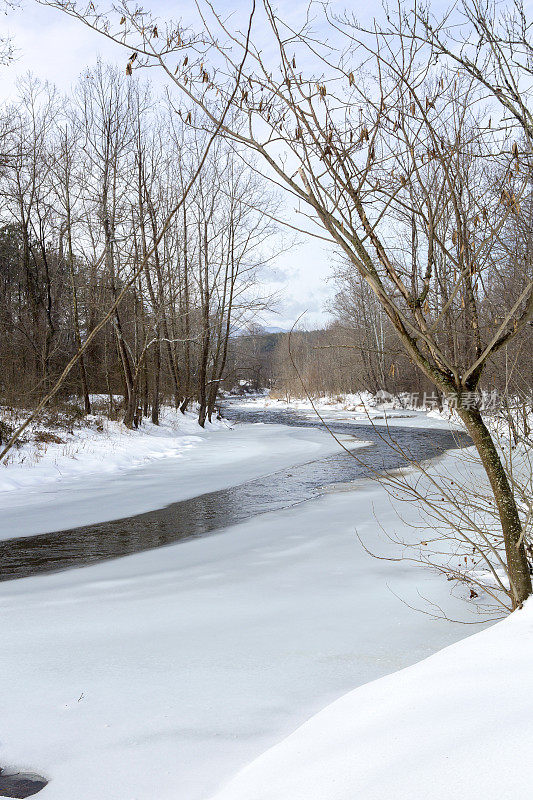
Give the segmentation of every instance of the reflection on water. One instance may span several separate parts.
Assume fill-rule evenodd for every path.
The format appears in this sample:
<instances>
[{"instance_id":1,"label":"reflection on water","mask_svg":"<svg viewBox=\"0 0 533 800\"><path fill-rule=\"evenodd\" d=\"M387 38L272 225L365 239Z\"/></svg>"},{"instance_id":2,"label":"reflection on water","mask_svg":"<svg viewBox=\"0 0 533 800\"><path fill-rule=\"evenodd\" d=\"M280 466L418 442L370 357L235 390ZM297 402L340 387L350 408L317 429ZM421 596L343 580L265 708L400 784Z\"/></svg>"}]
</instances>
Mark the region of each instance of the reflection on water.
<instances>
[{"instance_id":1,"label":"reflection on water","mask_svg":"<svg viewBox=\"0 0 533 800\"><path fill-rule=\"evenodd\" d=\"M357 460L344 452L283 470L241 485L173 503L165 508L131 517L58 532L0 542L0 581L84 565L165 545L220 529L266 512L288 507L317 496L329 486L371 476L376 471L392 470L405 465L405 459L400 450L419 461L432 458L451 448L466 444L467 439L447 431L410 428L375 428L371 425L353 424L335 421L329 425L335 433L342 436L345 446L349 446L346 436L372 444L356 450ZM226 418L238 422L260 422L321 428L321 422L315 417L305 417L289 411L262 411L233 408L230 404L223 410Z\"/></svg>"}]
</instances>

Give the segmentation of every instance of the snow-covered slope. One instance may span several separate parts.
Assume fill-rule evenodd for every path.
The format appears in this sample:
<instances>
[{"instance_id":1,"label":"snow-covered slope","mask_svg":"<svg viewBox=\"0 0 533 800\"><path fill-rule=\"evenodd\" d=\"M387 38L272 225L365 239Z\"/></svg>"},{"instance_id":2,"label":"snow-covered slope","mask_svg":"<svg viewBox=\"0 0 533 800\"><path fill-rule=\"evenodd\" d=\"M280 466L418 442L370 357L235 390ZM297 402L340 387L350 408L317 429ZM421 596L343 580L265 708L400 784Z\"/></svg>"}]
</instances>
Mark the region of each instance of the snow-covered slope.
<instances>
[{"instance_id":1,"label":"snow-covered slope","mask_svg":"<svg viewBox=\"0 0 533 800\"><path fill-rule=\"evenodd\" d=\"M0 584L2 619L2 687L0 691L0 767L39 772L51 781L39 796L44 800L208 800L263 800L441 800L463 796L471 800L521 800L530 796L529 765L533 642L533 608L529 607L498 625L399 672L394 672L471 633L468 626L434 620L409 608L424 606L421 596L444 608L451 618L480 619L465 587L452 588L442 577L405 562L392 563L373 559L360 545L354 529L374 553L384 544L380 528L405 534L404 526L420 522L419 508L409 502L399 520L383 486L362 480L353 490L328 493L316 500L252 519L214 535L77 570ZM67 527L87 516L115 514L222 486L330 452L335 443L322 431L277 425L245 425L202 432L192 448L129 470L76 477L0 493L1 534L8 536L56 523ZM459 453L448 453L440 462L447 471L459 469ZM420 415L399 421L400 425L420 424Z\"/></svg>"},{"instance_id":2,"label":"snow-covered slope","mask_svg":"<svg viewBox=\"0 0 533 800\"><path fill-rule=\"evenodd\" d=\"M45 432L58 439L41 442L31 439L18 448L12 449L7 460L0 465L0 493L21 489L52 484L62 480L104 473L109 476L162 459L182 456L200 444L209 433L220 429L221 422L206 423L206 430L200 427L194 414L188 413L184 415L166 406L161 412L161 423L158 427L146 419L138 430L129 430L122 423L92 416L85 417L86 424L63 429L59 428ZM29 428L33 435L41 426L35 424Z\"/></svg>"},{"instance_id":3,"label":"snow-covered slope","mask_svg":"<svg viewBox=\"0 0 533 800\"><path fill-rule=\"evenodd\" d=\"M445 800L462 797L472 800L516 800L531 797L533 786L530 755L533 748L533 604L530 600L525 608L496 625L459 642L410 667L360 687L331 704L240 773L223 791L216 795L216 800L390 800Z\"/></svg>"}]
</instances>

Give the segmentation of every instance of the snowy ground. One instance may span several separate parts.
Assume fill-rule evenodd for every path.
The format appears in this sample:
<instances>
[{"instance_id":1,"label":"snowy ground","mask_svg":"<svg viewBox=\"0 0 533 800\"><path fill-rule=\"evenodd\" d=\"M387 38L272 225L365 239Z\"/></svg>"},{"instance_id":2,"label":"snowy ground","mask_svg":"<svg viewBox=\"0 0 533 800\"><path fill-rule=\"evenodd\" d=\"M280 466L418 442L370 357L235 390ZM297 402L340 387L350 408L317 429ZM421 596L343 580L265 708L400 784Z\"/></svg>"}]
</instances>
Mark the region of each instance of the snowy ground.
<instances>
[{"instance_id":1,"label":"snowy ground","mask_svg":"<svg viewBox=\"0 0 533 800\"><path fill-rule=\"evenodd\" d=\"M216 800L369 800L449 800L458 796L473 800L515 800L532 796L532 781L529 755L533 746L533 672L533 604L529 600L525 608L491 628L447 648L409 668L355 689L322 711L239 774L223 791L216 795Z\"/></svg>"},{"instance_id":2,"label":"snowy ground","mask_svg":"<svg viewBox=\"0 0 533 800\"><path fill-rule=\"evenodd\" d=\"M86 424L52 428L43 430L62 440L58 443L34 441L35 434L42 426L34 423L22 446L11 450L7 463L0 466L0 492L4 492L55 483L59 481L105 473L109 478L125 470L135 469L156 460L180 457L199 444L205 434L198 424L194 414L183 415L168 407L162 410L161 423L158 427L145 420L139 430L129 430L120 422L114 422L102 417L86 417ZM207 424L206 433L220 429L222 423Z\"/></svg>"},{"instance_id":3,"label":"snowy ground","mask_svg":"<svg viewBox=\"0 0 533 800\"><path fill-rule=\"evenodd\" d=\"M355 527L369 546L381 546L374 511L388 528L400 524L381 486L360 481L356 490L327 495L294 508L261 516L215 535L68 572L0 584L2 619L2 688L0 692L0 765L44 774L51 782L38 796L52 800L207 800L249 763L329 703L357 686L413 663L471 632L462 625L434 620L411 609L395 595L420 606L419 592L444 606L451 616L474 619L474 607L450 595L450 586L441 578L403 563L378 562L363 551L355 535ZM103 513L100 506L118 502L126 490L128 504L154 502L172 488L188 495L195 481L214 489L251 473L263 474L291 462L317 457L330 451L332 440L321 431L247 424L230 431L211 431L181 459L173 457L118 474L110 486L107 476L56 482L46 490L34 487L27 510L4 502L19 491L4 493L3 526L39 524L36 508L51 522L59 517L68 528L77 514ZM275 781L267 758L225 793L224 798L295 800L300 796ZM386 708L400 716L393 698L381 697L376 719L387 725ZM354 800L358 793L330 795L321 790L305 800ZM434 715L415 731L426 743L438 720ZM354 737L338 745L345 755L366 747ZM260 785L265 768L276 794L262 795ZM294 775L298 785L305 765L299 760ZM95 488L97 510L90 512L90 499ZM452 705L449 691L441 701L448 709ZM328 786L332 775L323 759ZM169 488L160 488L169 472ZM428 792L409 796L426 800ZM404 513L418 516L416 507ZM137 497L143 490L150 500Z\"/></svg>"}]
</instances>

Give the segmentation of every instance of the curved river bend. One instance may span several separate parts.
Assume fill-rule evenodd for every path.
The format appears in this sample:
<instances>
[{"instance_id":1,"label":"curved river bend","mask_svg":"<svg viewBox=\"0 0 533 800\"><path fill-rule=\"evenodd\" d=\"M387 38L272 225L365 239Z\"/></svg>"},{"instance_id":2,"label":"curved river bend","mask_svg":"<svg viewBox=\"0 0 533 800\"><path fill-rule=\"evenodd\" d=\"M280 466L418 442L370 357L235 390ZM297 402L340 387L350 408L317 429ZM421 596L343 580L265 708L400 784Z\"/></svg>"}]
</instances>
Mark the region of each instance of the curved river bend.
<instances>
[{"instance_id":1,"label":"curved river bend","mask_svg":"<svg viewBox=\"0 0 533 800\"><path fill-rule=\"evenodd\" d=\"M329 427L338 435L342 436L344 445L349 447L346 437L371 443L366 447L356 449L356 459L344 452L292 467L227 489L204 494L174 503L161 509L134 516L62 531L0 542L0 580L8 580L85 565L166 545L221 529L263 513L292 506L317 496L331 487L399 468L407 464L401 450L417 461L434 458L447 450L468 444L467 438L446 430L376 426L338 421L328 422ZM229 404L224 409L224 417L237 423L269 423L322 428L322 423L315 417L308 417L286 410L251 410Z\"/></svg>"}]
</instances>

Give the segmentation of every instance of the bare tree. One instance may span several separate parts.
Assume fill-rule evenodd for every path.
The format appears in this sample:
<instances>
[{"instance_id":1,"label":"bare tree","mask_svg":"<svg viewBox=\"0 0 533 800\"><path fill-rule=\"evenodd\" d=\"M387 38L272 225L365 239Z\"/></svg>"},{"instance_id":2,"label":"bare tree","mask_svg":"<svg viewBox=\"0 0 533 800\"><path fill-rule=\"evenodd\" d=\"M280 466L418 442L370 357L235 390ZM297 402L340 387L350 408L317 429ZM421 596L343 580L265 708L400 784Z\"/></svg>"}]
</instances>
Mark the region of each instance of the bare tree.
<instances>
[{"instance_id":1,"label":"bare tree","mask_svg":"<svg viewBox=\"0 0 533 800\"><path fill-rule=\"evenodd\" d=\"M57 149L53 159L52 172L54 176L53 189L63 213L63 220L60 225L59 238L59 256L67 260L72 298L72 309L76 346L81 349L82 341L75 254L74 247L75 225L79 222L77 204L80 194L80 177L76 172L80 167L80 136L76 124L76 118L67 111L65 118L58 124L57 137ZM91 414L91 408L85 359L81 354L79 361L80 382L85 414Z\"/></svg>"},{"instance_id":2,"label":"bare tree","mask_svg":"<svg viewBox=\"0 0 533 800\"><path fill-rule=\"evenodd\" d=\"M15 53L14 43L12 37L5 35L0 35L0 66L6 66L13 60ZM15 8L19 5L18 0L1 0L0 5L0 14L6 14Z\"/></svg>"}]
</instances>

